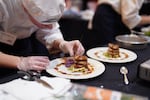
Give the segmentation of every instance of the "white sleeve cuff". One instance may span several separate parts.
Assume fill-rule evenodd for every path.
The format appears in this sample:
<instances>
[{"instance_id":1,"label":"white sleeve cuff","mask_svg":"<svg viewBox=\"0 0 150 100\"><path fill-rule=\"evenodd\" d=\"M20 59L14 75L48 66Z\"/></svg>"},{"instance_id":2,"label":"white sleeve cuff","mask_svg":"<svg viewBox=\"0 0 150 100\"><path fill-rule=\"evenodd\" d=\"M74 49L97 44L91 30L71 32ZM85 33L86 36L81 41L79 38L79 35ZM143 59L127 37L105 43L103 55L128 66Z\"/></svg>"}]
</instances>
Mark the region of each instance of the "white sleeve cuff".
<instances>
[{"instance_id":1,"label":"white sleeve cuff","mask_svg":"<svg viewBox=\"0 0 150 100\"><path fill-rule=\"evenodd\" d=\"M47 37L45 37L46 42L46 46L48 49L52 48L54 40L60 39L64 39L63 38L62 34L56 33L54 34L53 34Z\"/></svg>"},{"instance_id":2,"label":"white sleeve cuff","mask_svg":"<svg viewBox=\"0 0 150 100\"><path fill-rule=\"evenodd\" d=\"M57 23L53 23L53 29L42 29L38 30L38 32L36 34L36 38L44 44L48 49L51 48L52 48L53 41L59 39L63 39L63 36L59 28L59 24Z\"/></svg>"},{"instance_id":3,"label":"white sleeve cuff","mask_svg":"<svg viewBox=\"0 0 150 100\"><path fill-rule=\"evenodd\" d=\"M135 18L130 18L126 20L123 20L124 22L128 27L128 28L132 29L137 26L140 22L141 20L141 16L137 15L139 16L133 17Z\"/></svg>"}]
</instances>

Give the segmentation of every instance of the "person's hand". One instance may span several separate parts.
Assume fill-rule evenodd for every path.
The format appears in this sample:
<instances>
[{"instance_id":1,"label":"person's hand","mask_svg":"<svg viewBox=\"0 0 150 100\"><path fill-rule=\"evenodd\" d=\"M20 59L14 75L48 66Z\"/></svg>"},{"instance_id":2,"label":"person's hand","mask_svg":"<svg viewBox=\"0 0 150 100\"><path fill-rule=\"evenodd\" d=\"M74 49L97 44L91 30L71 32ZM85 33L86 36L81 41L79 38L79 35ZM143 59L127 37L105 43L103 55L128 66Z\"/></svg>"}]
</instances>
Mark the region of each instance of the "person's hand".
<instances>
[{"instance_id":1,"label":"person's hand","mask_svg":"<svg viewBox=\"0 0 150 100\"><path fill-rule=\"evenodd\" d=\"M49 63L49 61L48 57L44 56L30 56L28 57L21 57L20 61L17 66L19 70L27 71L28 70L34 70L41 71L46 69L46 67Z\"/></svg>"},{"instance_id":2,"label":"person's hand","mask_svg":"<svg viewBox=\"0 0 150 100\"><path fill-rule=\"evenodd\" d=\"M69 56L79 55L83 55L85 51L83 46L82 45L78 40L73 40L75 41L64 41L60 42L59 47L64 53L68 53L71 55Z\"/></svg>"}]
</instances>

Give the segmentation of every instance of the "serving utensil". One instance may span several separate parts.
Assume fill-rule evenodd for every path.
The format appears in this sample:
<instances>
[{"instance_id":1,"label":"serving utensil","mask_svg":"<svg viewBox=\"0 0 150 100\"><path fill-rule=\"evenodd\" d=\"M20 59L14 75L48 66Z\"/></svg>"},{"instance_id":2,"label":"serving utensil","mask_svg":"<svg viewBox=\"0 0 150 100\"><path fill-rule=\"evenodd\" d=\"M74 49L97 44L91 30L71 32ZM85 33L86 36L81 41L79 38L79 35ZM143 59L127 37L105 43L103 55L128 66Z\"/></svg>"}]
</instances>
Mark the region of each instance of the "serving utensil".
<instances>
[{"instance_id":1,"label":"serving utensil","mask_svg":"<svg viewBox=\"0 0 150 100\"><path fill-rule=\"evenodd\" d=\"M120 69L120 73L123 74L124 78L124 81L127 86L129 83L127 76L128 73L128 69L124 66L123 65Z\"/></svg>"},{"instance_id":2,"label":"serving utensil","mask_svg":"<svg viewBox=\"0 0 150 100\"><path fill-rule=\"evenodd\" d=\"M123 35L119 35L115 37L117 38L115 38L120 46L121 47L127 48L130 49L145 49L143 48L147 47L147 45L149 42L147 39L141 36L134 34L132 34L128 35L130 34L127 34Z\"/></svg>"},{"instance_id":3,"label":"serving utensil","mask_svg":"<svg viewBox=\"0 0 150 100\"><path fill-rule=\"evenodd\" d=\"M50 89L54 89L53 88L49 83L44 80L43 80L40 78L41 74L39 72L35 71L18 71L19 75L20 74L26 75L21 78L29 81L35 81Z\"/></svg>"},{"instance_id":4,"label":"serving utensil","mask_svg":"<svg viewBox=\"0 0 150 100\"><path fill-rule=\"evenodd\" d=\"M33 79L38 82L39 83L40 83L44 86L50 89L53 89L53 87L47 82L46 81L36 77Z\"/></svg>"}]
</instances>

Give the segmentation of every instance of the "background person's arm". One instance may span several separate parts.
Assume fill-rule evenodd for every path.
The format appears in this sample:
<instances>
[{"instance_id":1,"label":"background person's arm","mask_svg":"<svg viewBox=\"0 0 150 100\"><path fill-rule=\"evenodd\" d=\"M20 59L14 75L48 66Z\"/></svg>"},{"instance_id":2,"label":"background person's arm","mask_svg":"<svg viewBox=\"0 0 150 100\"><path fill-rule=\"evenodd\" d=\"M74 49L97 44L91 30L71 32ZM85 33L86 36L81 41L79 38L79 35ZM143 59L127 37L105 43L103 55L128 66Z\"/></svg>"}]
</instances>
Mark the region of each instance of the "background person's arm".
<instances>
[{"instance_id":1,"label":"background person's arm","mask_svg":"<svg viewBox=\"0 0 150 100\"><path fill-rule=\"evenodd\" d=\"M52 49L50 48L57 47L53 45L53 42L56 40L64 40L63 36L59 28L59 26L58 22L54 22L56 23L53 23L53 28L51 29L40 29L37 31L36 38L42 43L50 50Z\"/></svg>"},{"instance_id":2,"label":"background person's arm","mask_svg":"<svg viewBox=\"0 0 150 100\"><path fill-rule=\"evenodd\" d=\"M142 17L139 15L139 11L142 5L143 1L144 0L122 0L120 1L121 11L120 11L122 18L122 20L124 23L125 24L129 27L128 28L132 29L133 28L140 24L141 24Z\"/></svg>"},{"instance_id":3,"label":"background person's arm","mask_svg":"<svg viewBox=\"0 0 150 100\"><path fill-rule=\"evenodd\" d=\"M150 15L142 15L141 18L141 22L138 24L142 25L146 24L150 24Z\"/></svg>"}]
</instances>

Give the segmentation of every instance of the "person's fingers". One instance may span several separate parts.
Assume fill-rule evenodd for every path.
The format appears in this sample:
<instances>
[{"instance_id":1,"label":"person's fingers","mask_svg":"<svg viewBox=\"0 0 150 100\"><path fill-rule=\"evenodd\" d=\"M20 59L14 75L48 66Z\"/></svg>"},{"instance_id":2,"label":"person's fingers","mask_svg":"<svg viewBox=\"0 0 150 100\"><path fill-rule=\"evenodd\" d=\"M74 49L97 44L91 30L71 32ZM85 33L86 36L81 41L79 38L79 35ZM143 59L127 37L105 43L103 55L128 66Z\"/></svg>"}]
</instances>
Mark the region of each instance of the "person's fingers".
<instances>
[{"instance_id":1,"label":"person's fingers","mask_svg":"<svg viewBox=\"0 0 150 100\"><path fill-rule=\"evenodd\" d=\"M73 49L70 49L69 51L69 55L72 56L74 56L74 52Z\"/></svg>"},{"instance_id":2,"label":"person's fingers","mask_svg":"<svg viewBox=\"0 0 150 100\"><path fill-rule=\"evenodd\" d=\"M74 52L72 44L69 44L67 48L68 48L68 52L70 56L74 56ZM71 46L70 47L70 45L71 45Z\"/></svg>"},{"instance_id":3,"label":"person's fingers","mask_svg":"<svg viewBox=\"0 0 150 100\"><path fill-rule=\"evenodd\" d=\"M47 68L43 67L37 65L33 65L33 67L32 65L30 69L32 70L36 70L39 71L44 70Z\"/></svg>"},{"instance_id":4,"label":"person's fingers","mask_svg":"<svg viewBox=\"0 0 150 100\"><path fill-rule=\"evenodd\" d=\"M42 67L42 70L46 69L46 67L47 67L49 63L49 59L45 57L31 57L28 62L28 63L32 70L33 68L34 70L38 69L38 66L40 70ZM29 69L30 69L30 68L29 67Z\"/></svg>"},{"instance_id":5,"label":"person's fingers","mask_svg":"<svg viewBox=\"0 0 150 100\"><path fill-rule=\"evenodd\" d=\"M70 56L73 56L74 55L73 46L73 42L71 41L72 42L68 42L64 41L66 42L60 44L62 45L60 46L62 51L65 53L69 53Z\"/></svg>"},{"instance_id":6,"label":"person's fingers","mask_svg":"<svg viewBox=\"0 0 150 100\"><path fill-rule=\"evenodd\" d=\"M33 65L37 65L43 67L49 66L47 65L50 63L46 62L36 61L33 61L31 67Z\"/></svg>"},{"instance_id":7,"label":"person's fingers","mask_svg":"<svg viewBox=\"0 0 150 100\"><path fill-rule=\"evenodd\" d=\"M84 53L84 48L81 46L80 45L77 49L76 55L83 55Z\"/></svg>"},{"instance_id":8,"label":"person's fingers","mask_svg":"<svg viewBox=\"0 0 150 100\"><path fill-rule=\"evenodd\" d=\"M77 43L76 46L76 54L79 55L81 51L81 47L79 43Z\"/></svg>"},{"instance_id":9,"label":"person's fingers","mask_svg":"<svg viewBox=\"0 0 150 100\"><path fill-rule=\"evenodd\" d=\"M49 62L49 58L44 56L34 56L36 57L32 57L31 60L34 60L47 63Z\"/></svg>"},{"instance_id":10,"label":"person's fingers","mask_svg":"<svg viewBox=\"0 0 150 100\"><path fill-rule=\"evenodd\" d=\"M66 41L63 43L61 43L61 46L60 46L64 53L69 53L71 57L72 56L79 55L83 55L84 53L84 49L82 45L79 40L73 40L75 41L66 42Z\"/></svg>"},{"instance_id":11,"label":"person's fingers","mask_svg":"<svg viewBox=\"0 0 150 100\"><path fill-rule=\"evenodd\" d=\"M74 51L75 55L83 55L84 53L84 48L83 47L79 41L75 41L74 47Z\"/></svg>"}]
</instances>

